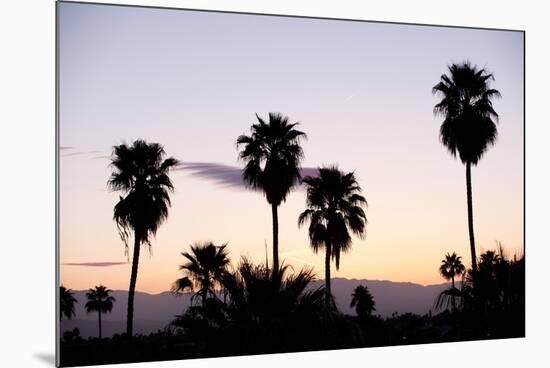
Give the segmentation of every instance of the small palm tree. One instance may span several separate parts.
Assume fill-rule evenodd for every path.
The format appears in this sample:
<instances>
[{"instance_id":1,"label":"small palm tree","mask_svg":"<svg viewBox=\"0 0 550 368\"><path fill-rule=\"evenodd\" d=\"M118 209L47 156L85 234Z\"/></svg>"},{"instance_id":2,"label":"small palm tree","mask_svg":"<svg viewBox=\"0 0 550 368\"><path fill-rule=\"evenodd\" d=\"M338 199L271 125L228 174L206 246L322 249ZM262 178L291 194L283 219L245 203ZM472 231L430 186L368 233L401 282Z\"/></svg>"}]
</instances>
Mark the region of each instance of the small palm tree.
<instances>
[{"instance_id":1,"label":"small palm tree","mask_svg":"<svg viewBox=\"0 0 550 368\"><path fill-rule=\"evenodd\" d=\"M442 277L452 282L452 288L455 289L455 277L464 275L466 270L463 264L460 256L459 256L454 252L451 254L447 253L440 266L439 271Z\"/></svg>"},{"instance_id":2,"label":"small palm tree","mask_svg":"<svg viewBox=\"0 0 550 368\"><path fill-rule=\"evenodd\" d=\"M134 236L133 258L128 295L127 324L127 335L130 339L133 334L133 323L134 299L141 245L151 246L151 237L155 235L161 224L167 219L170 203L169 192L173 191L173 185L168 175L169 171L179 162L173 158L165 158L165 149L158 143L148 143L142 140L137 140L130 146L123 144L114 147L111 162L113 171L108 182L109 189L122 192L125 196L121 196L114 208L113 218L117 225L120 236L124 243L128 255L128 239L131 231Z\"/></svg>"},{"instance_id":3,"label":"small palm tree","mask_svg":"<svg viewBox=\"0 0 550 368\"><path fill-rule=\"evenodd\" d=\"M331 257L335 260L336 267L338 271L340 262L340 253L350 251L352 240L349 231L363 239L366 235L366 225L367 221L365 213L362 207L366 207L368 201L360 194L361 190L353 172L347 174L341 171L335 166L319 168L319 173L317 177L305 177L303 181L307 187L307 209L299 215L298 223L299 227L309 221L309 239L315 253L324 246L325 250L325 278L326 302L328 306L331 302L330 267Z\"/></svg>"},{"instance_id":4,"label":"small palm tree","mask_svg":"<svg viewBox=\"0 0 550 368\"><path fill-rule=\"evenodd\" d=\"M466 271L465 267L462 262L460 257L454 252L451 254L447 253L440 266L439 271L440 273L446 280L450 280L452 284L451 290L446 293L451 299L452 307L455 311L456 307L455 297L459 295L458 291L455 286L455 277L464 275Z\"/></svg>"},{"instance_id":5,"label":"small palm tree","mask_svg":"<svg viewBox=\"0 0 550 368\"><path fill-rule=\"evenodd\" d=\"M289 123L289 118L278 113L269 113L269 122L267 123L256 114L258 122L251 126L251 136L242 135L237 138L237 146L243 146L238 157L246 163L242 173L243 179L254 189L263 191L268 202L272 207L273 229L273 267L274 275L278 273L279 266L278 243L278 208L293 188L300 180L300 162L303 157L303 151L300 145L300 140L306 138L306 134L296 129L297 123Z\"/></svg>"},{"instance_id":6,"label":"small palm tree","mask_svg":"<svg viewBox=\"0 0 550 368\"><path fill-rule=\"evenodd\" d=\"M184 272L185 276L175 281L172 287L172 291L176 293L181 293L187 289L196 290L196 296L201 297L203 309L206 305L207 299L209 295L216 299L215 288L221 286L222 279L226 271L230 261L226 249L227 243L217 247L210 241L205 243L198 243L191 246L191 252L182 252L181 255L186 258L187 262L179 266L180 270Z\"/></svg>"},{"instance_id":7,"label":"small palm tree","mask_svg":"<svg viewBox=\"0 0 550 368\"><path fill-rule=\"evenodd\" d=\"M359 317L364 318L371 315L374 310L375 312L375 302L373 297L367 287L368 286L359 285L353 291L351 300L350 307L355 307L356 312Z\"/></svg>"},{"instance_id":8,"label":"small palm tree","mask_svg":"<svg viewBox=\"0 0 550 368\"><path fill-rule=\"evenodd\" d=\"M79 302L74 298L72 289L68 289L63 286L60 286L60 320L64 316L69 320L75 315L75 311L74 304Z\"/></svg>"},{"instance_id":9,"label":"small palm tree","mask_svg":"<svg viewBox=\"0 0 550 368\"><path fill-rule=\"evenodd\" d=\"M90 289L86 294L88 301L85 306L87 313L98 312L99 332L99 338L102 339L102 328L101 315L104 313L110 313L113 307L113 303L117 300L113 297L108 294L113 290L111 290L102 285L94 287L94 289Z\"/></svg>"},{"instance_id":10,"label":"small palm tree","mask_svg":"<svg viewBox=\"0 0 550 368\"><path fill-rule=\"evenodd\" d=\"M434 114L443 116L444 120L440 129L440 138L442 143L455 158L457 154L466 168L467 200L468 210L468 223L472 265L474 273L477 269L473 216L471 177L471 166L476 165L491 145L495 144L498 134L496 124L499 116L493 108L492 100L500 95L498 90L490 88L490 81L494 79L493 75L483 68L479 69L468 62L460 64L453 64L448 67L449 74L442 75L440 82L433 87L433 93L441 97L441 101L434 106Z\"/></svg>"}]
</instances>

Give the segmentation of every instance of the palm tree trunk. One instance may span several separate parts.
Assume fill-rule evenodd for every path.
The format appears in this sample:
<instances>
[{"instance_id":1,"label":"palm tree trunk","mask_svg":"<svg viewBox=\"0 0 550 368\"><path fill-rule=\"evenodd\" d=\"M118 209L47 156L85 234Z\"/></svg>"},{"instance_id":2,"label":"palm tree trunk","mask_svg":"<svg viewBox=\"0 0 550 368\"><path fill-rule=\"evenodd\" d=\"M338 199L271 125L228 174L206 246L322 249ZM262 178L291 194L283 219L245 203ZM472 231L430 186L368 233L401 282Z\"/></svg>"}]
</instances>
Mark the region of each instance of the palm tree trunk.
<instances>
[{"instance_id":1,"label":"palm tree trunk","mask_svg":"<svg viewBox=\"0 0 550 368\"><path fill-rule=\"evenodd\" d=\"M133 335L133 322L134 302L134 298L135 290L137 279L138 267L141 243L140 239L139 232L135 232L135 242L134 246L132 266L128 297L127 322L127 336L130 340Z\"/></svg>"},{"instance_id":2,"label":"palm tree trunk","mask_svg":"<svg viewBox=\"0 0 550 368\"><path fill-rule=\"evenodd\" d=\"M471 164L467 162L466 167L467 194L468 214L468 218L469 236L471 253L472 263L472 270L474 274L477 270L477 261L476 254L474 233L473 214L472 196L471 177Z\"/></svg>"},{"instance_id":3,"label":"palm tree trunk","mask_svg":"<svg viewBox=\"0 0 550 368\"><path fill-rule=\"evenodd\" d=\"M102 339L102 330L101 315L101 311L98 311L99 329L99 339Z\"/></svg>"},{"instance_id":4,"label":"palm tree trunk","mask_svg":"<svg viewBox=\"0 0 550 368\"><path fill-rule=\"evenodd\" d=\"M329 307L331 303L331 279L330 268L331 250L331 246L330 242L326 242L325 267L325 302L327 307Z\"/></svg>"},{"instance_id":5,"label":"palm tree trunk","mask_svg":"<svg viewBox=\"0 0 550 368\"><path fill-rule=\"evenodd\" d=\"M273 231L273 275L274 275L278 274L279 270L278 244L278 207L276 204L272 204Z\"/></svg>"}]
</instances>

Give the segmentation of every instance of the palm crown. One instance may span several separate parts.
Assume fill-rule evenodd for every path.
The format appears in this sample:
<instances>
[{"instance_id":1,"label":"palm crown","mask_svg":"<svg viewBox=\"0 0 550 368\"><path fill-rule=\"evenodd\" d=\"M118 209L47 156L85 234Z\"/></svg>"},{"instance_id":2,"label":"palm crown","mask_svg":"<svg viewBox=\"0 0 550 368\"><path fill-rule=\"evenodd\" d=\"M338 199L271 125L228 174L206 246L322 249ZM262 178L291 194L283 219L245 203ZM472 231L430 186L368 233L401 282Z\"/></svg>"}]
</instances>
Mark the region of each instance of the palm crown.
<instances>
[{"instance_id":1,"label":"palm crown","mask_svg":"<svg viewBox=\"0 0 550 368\"><path fill-rule=\"evenodd\" d=\"M114 219L117 224L121 237L127 246L129 231L133 230L140 241L150 245L150 236L155 235L158 228L167 217L170 204L169 192L173 190L173 185L168 175L169 170L179 162L171 157L164 160L165 152L163 147L156 143L148 143L142 140L137 140L130 146L123 144L114 147L112 162L113 172L108 182L108 186L113 190L122 191L126 196L120 198L114 209Z\"/></svg>"},{"instance_id":2,"label":"palm crown","mask_svg":"<svg viewBox=\"0 0 550 368\"><path fill-rule=\"evenodd\" d=\"M340 253L348 251L352 243L349 231L363 239L366 234L366 228L367 218L362 207L367 205L366 199L360 194L361 190L353 172L345 174L335 166L319 168L319 175L315 177L306 177L302 180L307 186L307 198L306 203L308 208L300 214L298 221L299 226L310 220L309 237L315 253L329 242L332 249L331 257L335 259L337 269L339 269Z\"/></svg>"},{"instance_id":3,"label":"palm crown","mask_svg":"<svg viewBox=\"0 0 550 368\"><path fill-rule=\"evenodd\" d=\"M300 177L300 162L303 157L303 151L300 145L300 140L306 138L306 134L294 128L300 123L289 123L289 118L278 113L269 113L269 122L267 123L256 114L258 123L252 125L250 136L242 135L237 138L237 146L244 146L238 157L246 162L242 175L245 181L253 188L264 191L268 203L278 205L285 200L292 187L299 183Z\"/></svg>"},{"instance_id":4,"label":"palm crown","mask_svg":"<svg viewBox=\"0 0 550 368\"><path fill-rule=\"evenodd\" d=\"M89 313L93 312L106 313L111 312L113 307L113 303L116 301L115 297L108 294L113 291L109 289L102 285L94 287L96 288L90 289L86 294L88 301L85 305L86 311Z\"/></svg>"},{"instance_id":5,"label":"palm crown","mask_svg":"<svg viewBox=\"0 0 550 368\"><path fill-rule=\"evenodd\" d=\"M366 286L360 285L353 290L350 307L355 307L357 315L360 317L365 317L371 314L375 309L375 303L374 299L372 295Z\"/></svg>"},{"instance_id":6,"label":"palm crown","mask_svg":"<svg viewBox=\"0 0 550 368\"><path fill-rule=\"evenodd\" d=\"M459 155L462 162L476 165L489 146L495 143L497 138L497 130L495 122L498 121L498 115L493 108L492 99L501 95L496 89L490 88L490 81L494 79L493 74L489 73L484 69L479 69L468 62L460 64L454 64L448 67L449 75L442 75L439 83L433 87L433 93L441 97L441 101L435 105L434 112L443 116L444 120L440 129L440 138L442 142L453 156Z\"/></svg>"},{"instance_id":7,"label":"palm crown","mask_svg":"<svg viewBox=\"0 0 550 368\"><path fill-rule=\"evenodd\" d=\"M177 293L183 292L185 289L190 288L197 291L197 295L201 297L204 305L208 295L215 297L215 287L220 285L229 263L228 253L226 249L227 243L217 247L211 242L195 244L191 246L191 252L182 252L181 255L186 258L187 262L178 267L185 273L185 276L177 280L172 287L172 290Z\"/></svg>"},{"instance_id":8,"label":"palm crown","mask_svg":"<svg viewBox=\"0 0 550 368\"><path fill-rule=\"evenodd\" d=\"M460 256L453 252L452 254L447 253L442 261L441 265L439 269L440 274L447 280L452 280L453 284L452 286L454 289L454 280L456 276L464 275L465 271L465 267L463 264Z\"/></svg>"},{"instance_id":9,"label":"palm crown","mask_svg":"<svg viewBox=\"0 0 550 368\"><path fill-rule=\"evenodd\" d=\"M70 319L75 315L74 304L78 302L74 297L71 289L68 289L63 286L60 286L60 319L64 316L68 319Z\"/></svg>"},{"instance_id":10,"label":"palm crown","mask_svg":"<svg viewBox=\"0 0 550 368\"><path fill-rule=\"evenodd\" d=\"M303 319L310 318L320 310L323 305L324 291L322 287L311 287L315 276L311 269L302 269L297 272L290 273L291 269L288 265L282 265L278 273L274 274L263 265L255 265L244 257L234 273L227 273L224 277L223 282L229 294L229 300L228 311L231 317L239 321L256 321L261 324L275 319L279 323L284 323L286 319L296 318Z\"/></svg>"}]
</instances>

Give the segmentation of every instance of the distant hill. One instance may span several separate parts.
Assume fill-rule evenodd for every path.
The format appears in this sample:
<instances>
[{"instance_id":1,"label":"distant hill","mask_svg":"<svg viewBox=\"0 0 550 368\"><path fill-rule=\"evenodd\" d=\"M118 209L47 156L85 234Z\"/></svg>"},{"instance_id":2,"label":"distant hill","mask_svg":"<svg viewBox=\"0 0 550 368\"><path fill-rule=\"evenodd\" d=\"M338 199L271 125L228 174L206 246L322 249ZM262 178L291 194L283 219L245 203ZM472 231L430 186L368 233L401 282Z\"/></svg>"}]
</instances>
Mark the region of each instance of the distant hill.
<instances>
[{"instance_id":1,"label":"distant hill","mask_svg":"<svg viewBox=\"0 0 550 368\"><path fill-rule=\"evenodd\" d=\"M432 307L437 296L448 284L442 284L425 286L407 282L399 282L334 278L332 282L332 291L335 297L339 310L344 313L353 315L356 313L349 306L353 289L360 284L367 286L374 297L376 304L376 313L386 318L395 312L399 314L408 312L422 315L428 313ZM172 320L174 316L186 310L190 303L191 294L176 296L168 292L157 294L150 294L142 292L136 292L135 298L134 321L134 329L136 333L149 333L162 329ZM97 314L86 314L84 307L86 302L85 291L73 291L78 303L75 307L75 317L71 320L62 319L61 332L78 327L82 337L96 336L98 327ZM108 336L125 331L126 321L127 291L115 291L111 294L117 299L111 314L102 315L103 336ZM323 280L313 282L316 287L324 284Z\"/></svg>"}]
</instances>

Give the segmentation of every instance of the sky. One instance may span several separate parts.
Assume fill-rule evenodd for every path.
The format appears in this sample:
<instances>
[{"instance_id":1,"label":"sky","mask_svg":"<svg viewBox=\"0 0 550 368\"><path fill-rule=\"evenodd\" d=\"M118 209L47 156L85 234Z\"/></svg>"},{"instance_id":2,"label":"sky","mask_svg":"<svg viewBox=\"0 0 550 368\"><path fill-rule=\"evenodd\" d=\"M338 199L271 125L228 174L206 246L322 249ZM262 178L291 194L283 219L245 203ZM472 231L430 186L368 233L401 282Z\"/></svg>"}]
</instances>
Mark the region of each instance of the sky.
<instances>
[{"instance_id":1,"label":"sky","mask_svg":"<svg viewBox=\"0 0 550 368\"><path fill-rule=\"evenodd\" d=\"M366 239L354 238L351 251L341 257L340 270L332 270L333 277L414 282L425 285L444 282L437 270L446 252L457 252L469 265L465 167L442 147L438 135L442 118L433 115L433 107L439 100L430 92L450 63L468 60L492 72L502 97L493 104L500 116L498 141L472 171L475 234L478 253L495 248L498 240L510 256L523 252L523 33L513 32L175 10L58 3L60 179L60 243L61 283L75 291L103 284L112 289L127 289L131 267L111 214L120 195L105 186L110 175L109 158L114 145L139 139L161 143L167 153L186 164L170 174L175 187L169 217L153 240L151 250L142 252L136 289L154 294L168 290L172 282L181 276L177 266L185 261L180 254L196 242L226 243L234 264L243 256L262 263L267 251L271 259L271 210L261 193L249 191L234 181L243 164L237 160L236 138L256 122L255 113L265 117L270 112L282 112L306 132L304 168L335 164L345 171L354 171L368 203ZM296 270L311 266L320 278L324 277L323 254L314 254L308 242L307 229L297 227L297 217L305 208L305 191L298 187L279 208L280 258Z\"/></svg>"}]
</instances>

